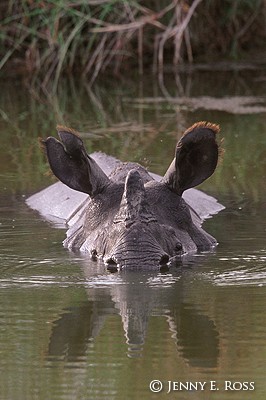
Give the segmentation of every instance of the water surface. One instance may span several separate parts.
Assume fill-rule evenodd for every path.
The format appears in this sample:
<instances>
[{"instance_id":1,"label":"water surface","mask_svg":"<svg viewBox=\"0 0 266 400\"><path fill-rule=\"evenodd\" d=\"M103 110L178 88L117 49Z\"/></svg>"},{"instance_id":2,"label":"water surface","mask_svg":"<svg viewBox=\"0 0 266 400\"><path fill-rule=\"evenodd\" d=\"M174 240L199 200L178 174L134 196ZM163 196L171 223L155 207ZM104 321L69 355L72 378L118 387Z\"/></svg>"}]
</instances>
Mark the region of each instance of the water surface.
<instances>
[{"instance_id":1,"label":"water surface","mask_svg":"<svg viewBox=\"0 0 266 400\"><path fill-rule=\"evenodd\" d=\"M133 82L122 83L115 88L108 84L91 89L68 83L62 86L57 96L50 100L35 92L30 94L18 83L3 83L0 104L1 119L0 178L0 370L0 400L59 399L149 399L153 398L204 399L216 397L220 399L264 399L266 391L265 375L266 353L266 248L265 244L266 222L266 147L265 108L263 72L228 72L183 75L177 87L166 79L165 86L168 93L150 82L140 85ZM182 265L165 272L122 271L114 274L107 272L103 265L90 261L84 256L70 253L61 246L65 232L46 223L25 205L25 197L53 182L43 155L38 146L38 137L53 134L56 123L70 125L83 133L89 151L102 150L121 159L141 162L152 171L163 174L172 158L176 141L184 129L197 120L209 120L220 124L225 152L216 172L201 188L219 199L227 207L223 212L205 222L204 228L218 239L219 245L215 251L184 258ZM177 391L167 395L168 381L187 382L207 382L205 391ZM252 99L247 110L219 108L223 96L241 99ZM255 390L239 390L242 384L236 384L234 393L224 389L225 381L240 382L254 382ZM160 394L153 394L148 387L155 378L165 385ZM212 107L205 107L203 96L215 97ZM215 381L219 391L210 391L210 381Z\"/></svg>"}]
</instances>

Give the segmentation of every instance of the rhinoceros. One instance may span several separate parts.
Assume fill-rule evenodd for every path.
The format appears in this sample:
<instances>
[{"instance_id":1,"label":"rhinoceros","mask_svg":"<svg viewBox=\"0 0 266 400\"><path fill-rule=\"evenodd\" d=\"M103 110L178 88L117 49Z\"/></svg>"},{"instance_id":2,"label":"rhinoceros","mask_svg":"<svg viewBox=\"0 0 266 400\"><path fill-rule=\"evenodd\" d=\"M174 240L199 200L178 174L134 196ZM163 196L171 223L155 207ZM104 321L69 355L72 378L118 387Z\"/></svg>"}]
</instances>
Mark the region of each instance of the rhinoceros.
<instances>
[{"instance_id":1,"label":"rhinoceros","mask_svg":"<svg viewBox=\"0 0 266 400\"><path fill-rule=\"evenodd\" d=\"M198 122L186 130L177 144L174 158L163 178L148 172L146 168L136 163L120 161L100 153L87 154L83 141L77 132L69 128L58 125L57 129L60 141L53 137L42 140L52 172L61 181L30 197L27 201L28 205L49 219L53 216L65 220L68 226L67 236L63 245L71 250L89 253L94 261L101 257L108 268L158 268L181 259L184 254L200 251L209 251L217 245L216 239L202 229L202 219L221 210L224 207L213 198L196 189L191 189L204 181L212 175L216 167L219 156L219 146L216 138L220 126L207 122Z\"/></svg>"}]
</instances>

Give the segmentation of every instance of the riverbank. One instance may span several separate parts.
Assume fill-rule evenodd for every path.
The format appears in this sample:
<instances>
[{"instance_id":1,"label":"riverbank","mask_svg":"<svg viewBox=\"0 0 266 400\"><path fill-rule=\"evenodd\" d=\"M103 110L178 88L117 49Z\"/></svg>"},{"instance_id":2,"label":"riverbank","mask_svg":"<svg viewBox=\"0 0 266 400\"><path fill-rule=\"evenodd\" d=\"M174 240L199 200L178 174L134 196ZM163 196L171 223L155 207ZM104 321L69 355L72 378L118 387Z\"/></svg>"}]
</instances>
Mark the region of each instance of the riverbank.
<instances>
[{"instance_id":1,"label":"riverbank","mask_svg":"<svg viewBox=\"0 0 266 400\"><path fill-rule=\"evenodd\" d=\"M266 32L265 25L266 3L262 0L253 0L242 2L214 0L210 1L196 0L186 2L182 0L173 0L166 5L164 0L152 1L97 0L73 2L69 0L62 2L58 0L38 1L27 0L23 2L5 0L0 7L1 50L0 73L4 75L13 73L17 76L22 76L31 82L38 82L44 87L52 83L56 88L61 75L76 73L92 83L100 76L107 74L118 76L136 73L142 74L147 70L157 75L163 74L166 63L176 69L185 63L201 62L206 63L224 60L245 60L251 51L265 50L265 40Z\"/></svg>"}]
</instances>

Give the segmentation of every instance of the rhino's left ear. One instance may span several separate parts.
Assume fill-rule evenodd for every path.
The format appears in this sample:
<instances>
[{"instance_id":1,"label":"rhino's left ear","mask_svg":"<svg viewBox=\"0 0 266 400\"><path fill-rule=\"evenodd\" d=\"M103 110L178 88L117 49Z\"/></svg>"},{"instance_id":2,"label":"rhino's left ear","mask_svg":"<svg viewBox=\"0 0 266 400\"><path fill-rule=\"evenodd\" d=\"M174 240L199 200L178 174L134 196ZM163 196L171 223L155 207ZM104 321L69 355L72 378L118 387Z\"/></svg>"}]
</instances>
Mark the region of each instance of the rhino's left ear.
<instances>
[{"instance_id":1,"label":"rhino's left ear","mask_svg":"<svg viewBox=\"0 0 266 400\"><path fill-rule=\"evenodd\" d=\"M52 171L57 178L72 189L86 193L93 196L100 192L109 184L110 180L101 169L98 165L86 152L83 142L76 132L68 128L58 126L57 129L61 142L53 137L49 137L41 142L46 150L48 160Z\"/></svg>"},{"instance_id":2,"label":"rhino's left ear","mask_svg":"<svg viewBox=\"0 0 266 400\"><path fill-rule=\"evenodd\" d=\"M187 130L177 144L175 157L162 180L175 192L180 195L187 189L191 188L198 185L212 175L217 165L219 153L218 145L216 141L216 135L219 131L219 126L217 125L206 122L198 122Z\"/></svg>"}]
</instances>

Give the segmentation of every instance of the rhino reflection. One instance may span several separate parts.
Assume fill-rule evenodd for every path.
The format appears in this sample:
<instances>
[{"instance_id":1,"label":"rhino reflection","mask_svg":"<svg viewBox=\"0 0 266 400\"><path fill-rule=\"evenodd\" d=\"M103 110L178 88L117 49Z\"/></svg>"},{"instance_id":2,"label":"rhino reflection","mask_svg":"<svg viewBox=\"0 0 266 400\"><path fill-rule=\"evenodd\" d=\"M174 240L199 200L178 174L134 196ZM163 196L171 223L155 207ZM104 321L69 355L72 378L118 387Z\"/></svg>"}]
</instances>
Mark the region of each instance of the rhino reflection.
<instances>
[{"instance_id":1,"label":"rhino reflection","mask_svg":"<svg viewBox=\"0 0 266 400\"><path fill-rule=\"evenodd\" d=\"M219 354L219 341L218 334L214 322L206 316L193 309L190 304L181 303L179 309L174 311L174 315L171 321L176 331L176 336L178 347L183 357L188 360L191 366L199 366L207 368L211 368L216 367Z\"/></svg>"},{"instance_id":2,"label":"rhino reflection","mask_svg":"<svg viewBox=\"0 0 266 400\"><path fill-rule=\"evenodd\" d=\"M60 318L55 322L50 340L49 351L50 356L62 357L67 361L73 361L85 355L89 341L93 340L100 332L104 325L105 320L110 315L118 314L121 316L126 342L128 346L128 355L140 356L144 344L150 317L165 317L168 322L170 331L177 345L178 352L192 367L212 368L217 365L219 354L219 337L214 323L210 318L199 311L199 304L195 305L188 302L182 292L182 276L167 274L155 278L151 275L141 276L135 272L124 274L118 283L99 289L95 285L87 289L89 300L80 306L67 308ZM156 278L163 281L156 283ZM97 298L99 291L101 298Z\"/></svg>"},{"instance_id":3,"label":"rhino reflection","mask_svg":"<svg viewBox=\"0 0 266 400\"><path fill-rule=\"evenodd\" d=\"M97 336L105 320L105 316L99 315L94 302L89 301L81 306L68 308L60 319L55 322L50 340L48 353L52 356L65 357L69 360L74 360L79 357L84 356L87 348L88 340Z\"/></svg>"}]
</instances>

